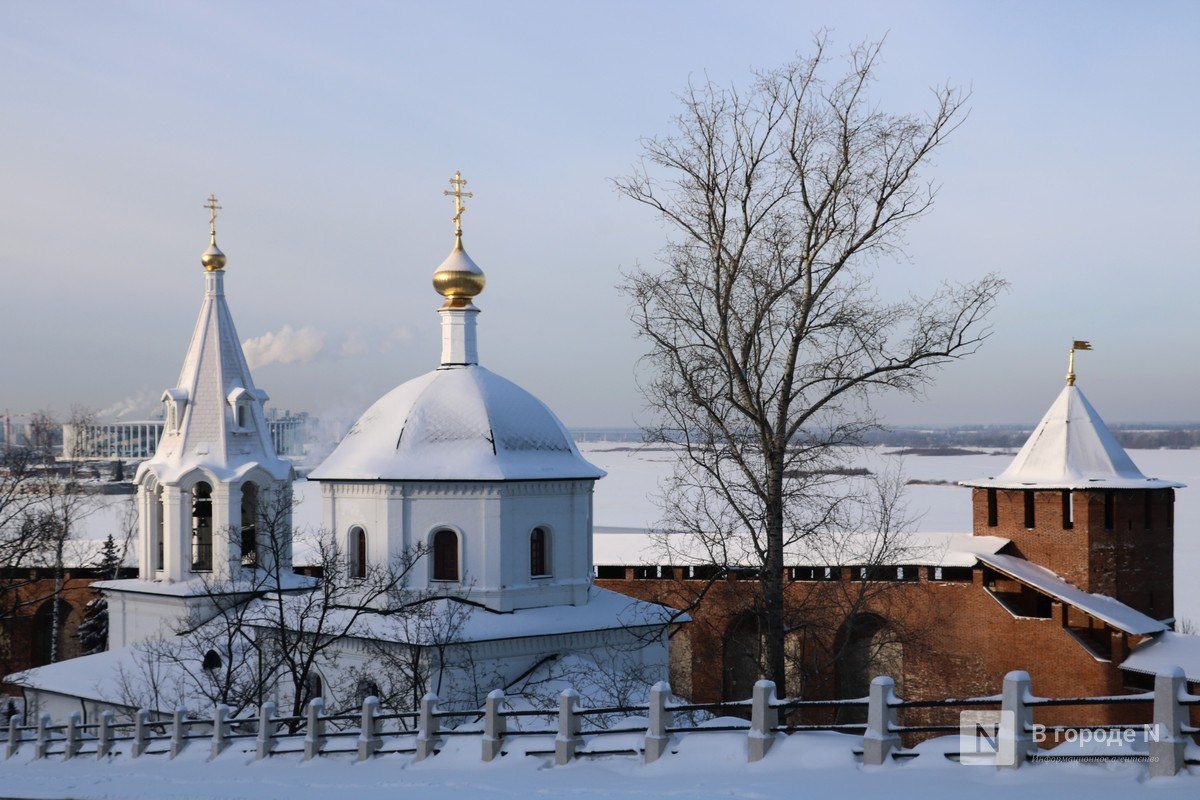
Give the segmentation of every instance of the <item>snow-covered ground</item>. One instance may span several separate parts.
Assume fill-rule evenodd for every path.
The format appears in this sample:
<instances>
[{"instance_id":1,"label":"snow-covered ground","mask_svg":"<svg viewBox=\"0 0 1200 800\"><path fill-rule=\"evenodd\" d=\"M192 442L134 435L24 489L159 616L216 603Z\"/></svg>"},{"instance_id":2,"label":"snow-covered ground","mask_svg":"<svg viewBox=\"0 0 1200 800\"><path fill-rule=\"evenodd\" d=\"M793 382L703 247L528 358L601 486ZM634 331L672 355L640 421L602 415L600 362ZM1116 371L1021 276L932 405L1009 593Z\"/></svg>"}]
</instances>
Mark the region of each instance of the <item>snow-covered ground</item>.
<instances>
[{"instance_id":1,"label":"snow-covered ground","mask_svg":"<svg viewBox=\"0 0 1200 800\"><path fill-rule=\"evenodd\" d=\"M513 751L490 763L482 763L476 737L448 738L443 752L419 764L409 755L387 755L356 764L350 756L323 757L306 763L297 755L280 755L259 763L241 747L233 747L209 762L207 742L195 742L172 762L163 754L98 763L91 758L31 760L24 754L0 763L0 796L28 798L119 798L156 800L238 798L297 800L326 800L330 797L379 798L423 798L469 797L486 800L572 797L576 799L649 800L663 798L829 798L833 797L1009 800L1015 796L1127 800L1131 797L1194 798L1200 793L1200 774L1148 779L1145 763L1128 762L1028 764L1017 770L961 765L943 757L942 752L957 749L957 738L934 740L921 745L919 758L866 769L852 756L853 737L836 734L806 733L780 737L762 762L747 764L745 735L735 733L709 733L678 738L670 753L649 766L630 755L578 760L566 766L551 766L552 758L521 754L526 749L553 749L552 740L530 737L513 740Z\"/></svg>"}]
</instances>

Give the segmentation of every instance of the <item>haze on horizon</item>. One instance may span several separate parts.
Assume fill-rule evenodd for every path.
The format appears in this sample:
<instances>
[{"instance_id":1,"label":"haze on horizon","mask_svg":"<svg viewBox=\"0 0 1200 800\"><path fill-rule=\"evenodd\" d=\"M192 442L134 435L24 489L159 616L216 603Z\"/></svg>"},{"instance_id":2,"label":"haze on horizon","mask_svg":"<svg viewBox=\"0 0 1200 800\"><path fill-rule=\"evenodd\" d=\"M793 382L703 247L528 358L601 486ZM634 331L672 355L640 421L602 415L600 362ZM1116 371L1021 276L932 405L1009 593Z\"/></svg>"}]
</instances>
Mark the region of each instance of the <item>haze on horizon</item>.
<instances>
[{"instance_id":1,"label":"haze on horizon","mask_svg":"<svg viewBox=\"0 0 1200 800\"><path fill-rule=\"evenodd\" d=\"M219 196L218 241L228 256L228 301L271 404L349 420L393 386L436 366L440 335L430 275L453 245L452 207L442 193L456 168L470 181L464 243L489 277L480 299L480 362L534 392L571 427L633 427L644 412L635 379L642 350L615 286L625 268L654 261L666 233L648 211L618 197L608 179L626 173L640 155L638 137L669 134L678 94L690 79L747 86L754 68L769 69L809 50L813 31L829 28L835 50L887 36L875 97L890 112L920 112L930 105L929 86L948 81L972 88L971 114L927 175L943 185L935 209L910 230L907 261L878 264L882 293L929 292L939 281L999 272L1013 284L992 317L994 335L978 354L943 371L924 399L890 398L878 408L890 424L1035 423L1061 387L1071 339L1090 339L1096 351L1078 357L1079 384L1108 422L1197 421L1200 369L1187 349L1198 332L1191 300L1200 293L1196 187L1200 175L1194 78L1200 74L1200 5L1194 3L998 2L662 2L618 2L413 3L53 2L0 4L0 64L5 72L0 232L3 236L3 406L14 412L79 405L146 415L176 378L203 292L199 255L207 245L207 195Z\"/></svg>"}]
</instances>

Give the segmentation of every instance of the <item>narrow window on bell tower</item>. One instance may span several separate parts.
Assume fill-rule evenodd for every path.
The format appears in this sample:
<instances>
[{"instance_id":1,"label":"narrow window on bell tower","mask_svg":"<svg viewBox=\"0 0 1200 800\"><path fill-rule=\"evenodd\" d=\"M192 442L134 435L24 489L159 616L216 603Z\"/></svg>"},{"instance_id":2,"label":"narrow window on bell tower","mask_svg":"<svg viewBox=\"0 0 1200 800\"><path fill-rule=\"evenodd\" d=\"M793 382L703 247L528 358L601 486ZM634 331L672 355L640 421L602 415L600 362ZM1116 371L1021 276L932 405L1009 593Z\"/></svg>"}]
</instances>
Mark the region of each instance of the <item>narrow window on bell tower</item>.
<instances>
[{"instance_id":1,"label":"narrow window on bell tower","mask_svg":"<svg viewBox=\"0 0 1200 800\"><path fill-rule=\"evenodd\" d=\"M988 527L997 527L998 521L997 490L990 487L987 491L987 523Z\"/></svg>"},{"instance_id":2,"label":"narrow window on bell tower","mask_svg":"<svg viewBox=\"0 0 1200 800\"><path fill-rule=\"evenodd\" d=\"M1073 505L1072 492L1067 488L1062 491L1062 529L1068 530L1073 528Z\"/></svg>"},{"instance_id":3,"label":"narrow window on bell tower","mask_svg":"<svg viewBox=\"0 0 1200 800\"><path fill-rule=\"evenodd\" d=\"M1024 490L1024 524L1026 528L1031 529L1035 527L1035 498L1033 490Z\"/></svg>"}]
</instances>

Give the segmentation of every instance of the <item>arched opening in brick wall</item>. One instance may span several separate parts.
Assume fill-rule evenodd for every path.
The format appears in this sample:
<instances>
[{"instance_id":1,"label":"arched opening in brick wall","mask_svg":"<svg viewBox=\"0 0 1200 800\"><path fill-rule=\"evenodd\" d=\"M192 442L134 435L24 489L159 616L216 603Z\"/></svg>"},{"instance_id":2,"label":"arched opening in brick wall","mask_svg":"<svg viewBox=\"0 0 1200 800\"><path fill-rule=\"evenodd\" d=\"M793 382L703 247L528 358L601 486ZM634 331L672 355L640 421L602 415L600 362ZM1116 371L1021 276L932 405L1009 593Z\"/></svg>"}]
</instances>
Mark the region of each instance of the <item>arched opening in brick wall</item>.
<instances>
[{"instance_id":1,"label":"arched opening in brick wall","mask_svg":"<svg viewBox=\"0 0 1200 800\"><path fill-rule=\"evenodd\" d=\"M835 668L837 697L842 699L859 698L869 695L871 680L880 675L890 676L895 680L898 692L902 694L903 664L903 646L897 639L894 627L882 616L872 613L853 614L842 624L837 637L838 656ZM838 716L838 723L856 723L866 721L866 708L840 708Z\"/></svg>"},{"instance_id":2,"label":"arched opening in brick wall","mask_svg":"<svg viewBox=\"0 0 1200 800\"><path fill-rule=\"evenodd\" d=\"M751 697L753 686L762 676L762 632L759 615L752 612L747 612L733 620L727 629L723 642L723 701L745 700Z\"/></svg>"}]
</instances>

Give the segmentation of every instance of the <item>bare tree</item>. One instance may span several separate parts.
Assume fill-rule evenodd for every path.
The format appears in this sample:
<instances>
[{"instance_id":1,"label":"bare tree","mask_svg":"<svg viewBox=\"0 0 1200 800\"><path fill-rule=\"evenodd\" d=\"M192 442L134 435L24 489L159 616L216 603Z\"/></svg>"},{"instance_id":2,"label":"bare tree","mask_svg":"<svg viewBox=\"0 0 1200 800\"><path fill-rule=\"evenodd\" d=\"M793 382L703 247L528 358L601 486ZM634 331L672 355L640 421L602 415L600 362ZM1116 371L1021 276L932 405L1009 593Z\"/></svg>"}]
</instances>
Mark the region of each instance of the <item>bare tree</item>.
<instances>
[{"instance_id":1,"label":"bare tree","mask_svg":"<svg viewBox=\"0 0 1200 800\"><path fill-rule=\"evenodd\" d=\"M354 641L365 642L375 637L375 627L403 614L407 576L424 549L415 547L384 564L368 565L360 571L352 570L345 552L332 534L317 532L308 537L308 567L316 577L308 578L292 571L292 491L260 492L253 522L255 548L252 561L228 580L215 580L200 572L201 593L211 601L210 612L203 620L185 619L161 637L136 646L136 663L121 676L121 700L132 707L152 699L180 703L227 704L236 715L272 696L281 698L293 717L300 717L309 701L322 693L322 677L342 676L344 654ZM228 532L236 541L246 529Z\"/></svg>"},{"instance_id":2,"label":"bare tree","mask_svg":"<svg viewBox=\"0 0 1200 800\"><path fill-rule=\"evenodd\" d=\"M672 231L661 270L635 270L623 283L639 333L649 344L650 379L642 386L650 406L661 418L649 432L651 440L682 443L685 454L668 495L667 521L690 530L721 531L729 536L711 555L723 565L734 547L758 564L765 640L764 673L785 689L784 551L789 544L834 529L844 507L843 482L836 478L848 445L876 424L870 402L879 391L919 392L939 366L974 352L989 332L983 323L1005 282L993 275L967 284L946 284L930 297L885 301L872 286L874 271L898 262L906 226L930 210L937 189L920 171L965 117L964 94L950 85L934 90L934 107L922 117L885 113L867 96L881 45L867 43L850 51L846 74L828 81L827 41L820 36L813 57L758 75L749 94L707 83L688 87L674 135L643 140L644 160L631 176L616 181L619 192L653 209Z\"/></svg>"},{"instance_id":3,"label":"bare tree","mask_svg":"<svg viewBox=\"0 0 1200 800\"><path fill-rule=\"evenodd\" d=\"M42 603L46 598L38 590L29 568L46 564L45 556L50 546L49 532L37 512L38 495L33 491L36 480L36 466L31 450L23 447L7 447L0 455L0 675L11 671L13 637L16 620L28 613L27 608Z\"/></svg>"},{"instance_id":4,"label":"bare tree","mask_svg":"<svg viewBox=\"0 0 1200 800\"><path fill-rule=\"evenodd\" d=\"M48 636L50 662L61 660L60 644L65 623L59 598L63 587L65 559L79 554L68 551L70 541L81 519L94 509L95 499L82 482L77 464L69 462L60 465L55 458L56 445L61 427L50 412L42 410L32 415L28 431L28 447L6 447L0 465L0 570L0 641L11 638L16 621L47 602L51 602ZM82 425L91 420L88 412L77 408L72 410L72 421Z\"/></svg>"},{"instance_id":5,"label":"bare tree","mask_svg":"<svg viewBox=\"0 0 1200 800\"><path fill-rule=\"evenodd\" d=\"M62 604L58 600L62 591L66 548L81 520L96 509L96 497L82 482L81 463L73 459L66 459L62 470L56 469L49 445L54 433L60 427L49 412L41 411L35 414L31 426L34 431L34 442L43 460L43 468L35 490L39 496L40 515L51 545L51 565L53 577L50 639L51 645L50 662L57 662L62 656L59 646L65 622L62 618ZM77 406L72 408L67 427L77 439L83 439L86 430L94 420L94 414L88 410ZM66 449L77 451L81 442L63 442Z\"/></svg>"}]
</instances>

